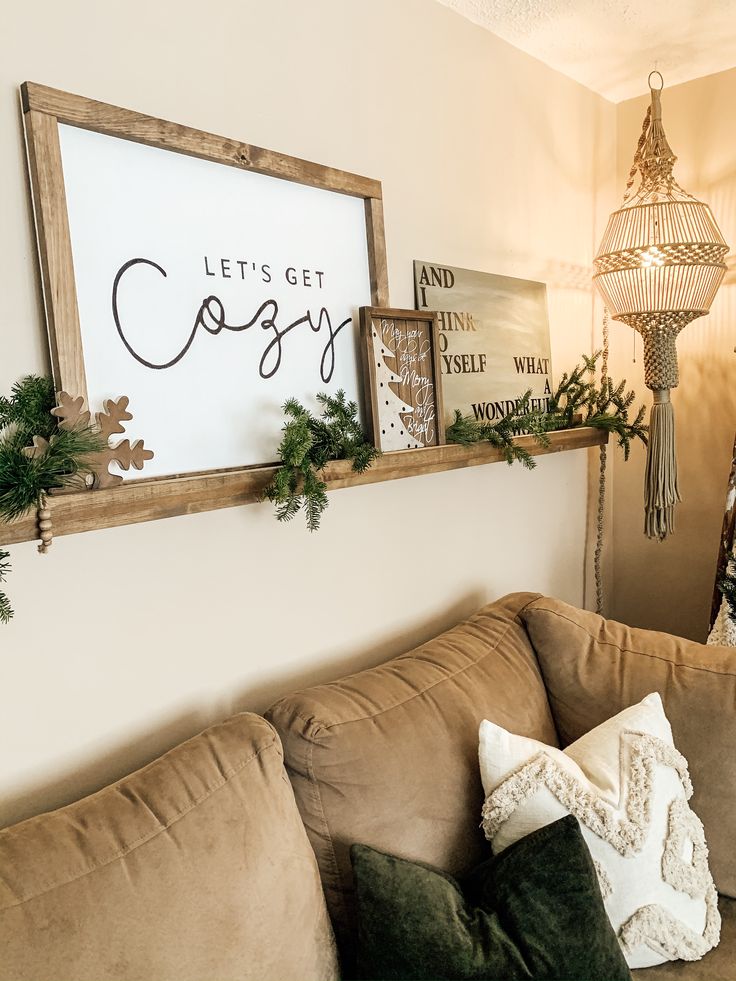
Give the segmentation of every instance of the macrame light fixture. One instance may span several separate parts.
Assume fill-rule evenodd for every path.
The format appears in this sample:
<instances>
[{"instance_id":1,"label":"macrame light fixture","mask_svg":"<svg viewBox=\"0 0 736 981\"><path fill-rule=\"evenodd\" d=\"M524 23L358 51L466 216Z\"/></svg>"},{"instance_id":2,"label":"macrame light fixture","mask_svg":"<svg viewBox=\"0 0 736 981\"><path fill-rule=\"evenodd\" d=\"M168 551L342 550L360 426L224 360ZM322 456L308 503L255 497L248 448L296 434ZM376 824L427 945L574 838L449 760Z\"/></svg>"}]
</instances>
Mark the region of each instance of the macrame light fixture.
<instances>
[{"instance_id":1,"label":"macrame light fixture","mask_svg":"<svg viewBox=\"0 0 736 981\"><path fill-rule=\"evenodd\" d=\"M611 215L595 260L594 280L613 319L624 322L643 335L645 382L653 393L645 478L645 535L662 540L674 530L674 508L680 498L676 464L674 415L669 391L679 384L676 344L678 334L690 321L707 314L726 270L724 259L728 249L709 207L686 192L675 181L672 171L676 158L668 144L662 124L660 95L663 85L662 76L654 71L649 77L651 104L647 111L621 208ZM659 77L659 88L652 86L653 76Z\"/></svg>"}]
</instances>

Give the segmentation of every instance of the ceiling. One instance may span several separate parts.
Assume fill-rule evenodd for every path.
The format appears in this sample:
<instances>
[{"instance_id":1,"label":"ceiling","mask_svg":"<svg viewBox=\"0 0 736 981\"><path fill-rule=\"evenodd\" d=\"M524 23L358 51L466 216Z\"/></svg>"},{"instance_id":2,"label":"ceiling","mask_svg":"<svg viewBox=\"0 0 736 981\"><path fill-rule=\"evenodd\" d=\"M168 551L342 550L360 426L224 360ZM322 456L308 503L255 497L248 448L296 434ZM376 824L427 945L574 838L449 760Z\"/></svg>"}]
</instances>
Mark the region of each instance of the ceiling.
<instances>
[{"instance_id":1,"label":"ceiling","mask_svg":"<svg viewBox=\"0 0 736 981\"><path fill-rule=\"evenodd\" d=\"M656 66L669 86L736 66L736 0L438 0L443 4L519 48L609 99L616 102L647 92L647 75Z\"/></svg>"}]
</instances>

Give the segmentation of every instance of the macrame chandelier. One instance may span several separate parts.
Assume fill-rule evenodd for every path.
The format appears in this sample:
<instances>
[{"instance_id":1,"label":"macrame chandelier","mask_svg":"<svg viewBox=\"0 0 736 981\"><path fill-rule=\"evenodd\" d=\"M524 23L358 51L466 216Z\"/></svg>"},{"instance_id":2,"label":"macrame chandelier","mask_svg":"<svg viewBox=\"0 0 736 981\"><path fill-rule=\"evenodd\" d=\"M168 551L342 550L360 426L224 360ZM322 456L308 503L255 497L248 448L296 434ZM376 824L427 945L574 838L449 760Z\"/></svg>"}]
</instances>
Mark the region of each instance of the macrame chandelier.
<instances>
[{"instance_id":1,"label":"macrame chandelier","mask_svg":"<svg viewBox=\"0 0 736 981\"><path fill-rule=\"evenodd\" d=\"M726 270L724 259L728 249L709 207L686 192L675 181L672 171L676 158L668 144L662 124L660 94L664 83L654 89L651 78L662 75L654 71L649 77L651 104L647 111L621 208L611 215L595 260L594 280L613 319L624 322L643 335L645 382L653 393L645 478L645 535L661 540L674 530L674 508L680 498L677 475L674 415L669 392L679 384L676 345L677 334L691 321L707 314ZM634 191L637 172L641 180Z\"/></svg>"}]
</instances>

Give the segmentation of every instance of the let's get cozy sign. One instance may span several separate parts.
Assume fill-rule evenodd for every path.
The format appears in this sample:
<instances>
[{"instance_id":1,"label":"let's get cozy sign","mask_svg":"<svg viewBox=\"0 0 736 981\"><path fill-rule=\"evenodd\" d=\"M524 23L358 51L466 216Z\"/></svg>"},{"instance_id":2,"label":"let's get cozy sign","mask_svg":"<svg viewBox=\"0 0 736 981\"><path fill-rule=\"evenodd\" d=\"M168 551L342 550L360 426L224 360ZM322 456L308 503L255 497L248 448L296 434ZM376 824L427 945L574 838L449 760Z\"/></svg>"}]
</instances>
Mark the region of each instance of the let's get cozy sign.
<instances>
[{"instance_id":1,"label":"let's get cozy sign","mask_svg":"<svg viewBox=\"0 0 736 981\"><path fill-rule=\"evenodd\" d=\"M282 403L291 396L311 402L316 392L344 389L350 398L359 398L357 307L371 302L364 201L358 197L268 176L62 124L59 132L89 405L123 393L129 396L134 418L127 431L156 449L155 459L146 468L146 477L247 466L275 460L280 434Z\"/></svg>"}]
</instances>

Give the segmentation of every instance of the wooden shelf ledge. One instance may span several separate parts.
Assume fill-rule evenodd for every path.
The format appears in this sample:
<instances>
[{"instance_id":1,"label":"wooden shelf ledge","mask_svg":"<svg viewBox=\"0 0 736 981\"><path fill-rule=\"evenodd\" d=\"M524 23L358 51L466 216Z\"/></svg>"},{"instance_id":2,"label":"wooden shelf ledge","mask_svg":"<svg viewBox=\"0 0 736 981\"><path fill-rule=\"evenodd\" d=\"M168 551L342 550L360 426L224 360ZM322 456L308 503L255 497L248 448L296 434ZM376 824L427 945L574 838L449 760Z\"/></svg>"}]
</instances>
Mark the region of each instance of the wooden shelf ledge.
<instances>
[{"instance_id":1,"label":"wooden shelf ledge","mask_svg":"<svg viewBox=\"0 0 736 981\"><path fill-rule=\"evenodd\" d=\"M63 493L49 497L54 536L58 536L253 503L260 500L275 471L274 465L186 477L133 480L111 489ZM326 465L325 477L329 490L492 463L503 460L501 452L487 443L464 446L454 444L386 453L364 474L355 474L348 462L336 461ZM534 456L602 445L608 441L608 434L595 428L580 428L550 433L550 446L542 448L529 435L514 438ZM0 523L0 546L38 539L38 533L35 512L9 524Z\"/></svg>"}]
</instances>

